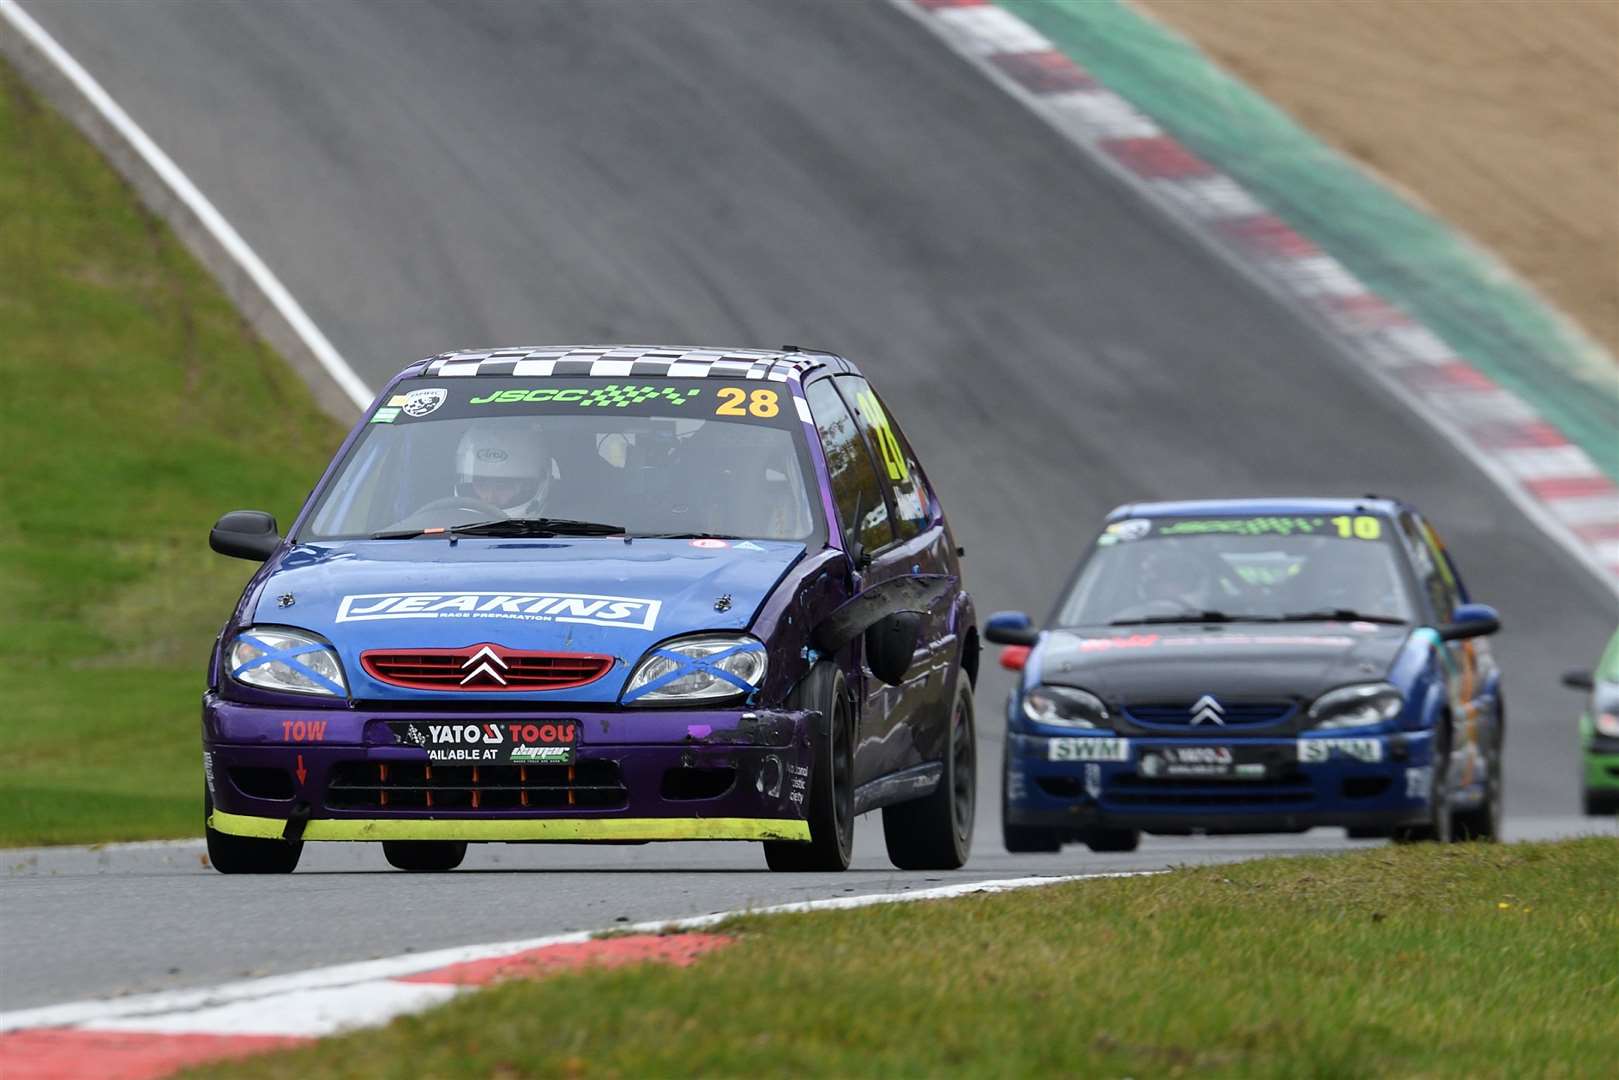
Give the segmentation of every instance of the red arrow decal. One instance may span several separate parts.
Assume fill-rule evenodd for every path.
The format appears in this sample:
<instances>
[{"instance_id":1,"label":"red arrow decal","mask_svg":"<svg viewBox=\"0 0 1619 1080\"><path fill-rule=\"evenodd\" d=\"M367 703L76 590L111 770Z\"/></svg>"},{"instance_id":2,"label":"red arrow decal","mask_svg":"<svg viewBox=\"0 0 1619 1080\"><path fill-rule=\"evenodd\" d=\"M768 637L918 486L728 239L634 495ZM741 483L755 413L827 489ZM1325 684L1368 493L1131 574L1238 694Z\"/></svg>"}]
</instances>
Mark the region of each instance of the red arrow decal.
<instances>
[{"instance_id":1,"label":"red arrow decal","mask_svg":"<svg viewBox=\"0 0 1619 1080\"><path fill-rule=\"evenodd\" d=\"M299 784L303 785L307 776L307 771L304 766L302 755L300 753L297 757L297 767L295 771Z\"/></svg>"}]
</instances>

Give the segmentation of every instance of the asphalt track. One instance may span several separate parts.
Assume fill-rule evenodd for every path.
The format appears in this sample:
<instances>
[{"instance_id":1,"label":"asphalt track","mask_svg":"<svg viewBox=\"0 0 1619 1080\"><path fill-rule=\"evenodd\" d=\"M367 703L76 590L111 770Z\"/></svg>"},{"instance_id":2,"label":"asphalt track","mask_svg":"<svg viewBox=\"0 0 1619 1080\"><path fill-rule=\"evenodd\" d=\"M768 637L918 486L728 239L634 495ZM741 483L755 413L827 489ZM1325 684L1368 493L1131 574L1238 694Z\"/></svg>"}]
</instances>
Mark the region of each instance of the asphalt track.
<instances>
[{"instance_id":1,"label":"asphalt track","mask_svg":"<svg viewBox=\"0 0 1619 1080\"><path fill-rule=\"evenodd\" d=\"M1590 662L1619 615L1613 596L1553 545L1459 453L1351 365L1297 313L1245 282L886 3L750 2L169 3L122 3L26 3L27 10L91 71L230 219L373 386L406 361L453 345L610 340L821 346L848 353L872 373L918 448L967 549L967 575L981 609L1045 609L1098 515L1116 503L1145 498L1380 491L1410 497L1440 524L1477 597L1500 606L1509 716L1507 814L1515 836L1576 830L1575 698L1556 684L1564 667ZM0 886L0 1008L180 985L428 948L829 895L931 885L943 877L891 871L868 818L850 875L767 876L755 847L485 848L470 864L491 871L434 877L344 872L383 866L368 848L314 848L292 879L228 879L202 871L195 848L161 847L102 853L9 853ZM980 686L980 830L969 874L983 878L1149 866L1346 846L1336 829L1274 839L1152 840L1135 856L1007 856L995 822L1004 673L993 670Z\"/></svg>"}]
</instances>

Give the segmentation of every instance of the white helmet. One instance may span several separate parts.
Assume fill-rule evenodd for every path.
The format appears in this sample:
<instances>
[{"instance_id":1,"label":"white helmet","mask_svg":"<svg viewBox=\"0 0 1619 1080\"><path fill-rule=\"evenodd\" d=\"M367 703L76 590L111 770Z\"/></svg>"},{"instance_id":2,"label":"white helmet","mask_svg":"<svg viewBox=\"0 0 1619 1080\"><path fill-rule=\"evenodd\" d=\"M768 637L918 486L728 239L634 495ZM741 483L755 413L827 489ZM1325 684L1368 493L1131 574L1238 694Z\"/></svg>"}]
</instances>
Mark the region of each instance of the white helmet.
<instances>
[{"instance_id":1,"label":"white helmet","mask_svg":"<svg viewBox=\"0 0 1619 1080\"><path fill-rule=\"evenodd\" d=\"M552 461L543 434L529 423L496 422L476 423L461 436L456 453L456 495L466 498L472 498L500 509L510 517L537 517L551 478Z\"/></svg>"}]
</instances>

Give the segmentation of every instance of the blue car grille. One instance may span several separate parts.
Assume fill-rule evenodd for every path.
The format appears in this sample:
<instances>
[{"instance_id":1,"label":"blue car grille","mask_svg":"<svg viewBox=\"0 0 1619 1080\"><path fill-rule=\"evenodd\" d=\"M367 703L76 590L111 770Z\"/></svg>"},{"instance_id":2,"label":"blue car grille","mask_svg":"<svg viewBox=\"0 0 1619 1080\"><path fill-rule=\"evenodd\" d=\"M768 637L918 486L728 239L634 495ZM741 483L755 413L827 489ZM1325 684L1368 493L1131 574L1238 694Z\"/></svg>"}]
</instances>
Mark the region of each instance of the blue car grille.
<instances>
[{"instance_id":1,"label":"blue car grille","mask_svg":"<svg viewBox=\"0 0 1619 1080\"><path fill-rule=\"evenodd\" d=\"M1248 702L1220 703L1222 723L1205 722L1194 726L1200 733L1217 731L1221 727L1241 727L1279 724L1291 719L1296 707L1293 702ZM1132 704L1125 707L1126 715L1139 726L1183 731L1193 727L1194 702L1158 704Z\"/></svg>"}]
</instances>

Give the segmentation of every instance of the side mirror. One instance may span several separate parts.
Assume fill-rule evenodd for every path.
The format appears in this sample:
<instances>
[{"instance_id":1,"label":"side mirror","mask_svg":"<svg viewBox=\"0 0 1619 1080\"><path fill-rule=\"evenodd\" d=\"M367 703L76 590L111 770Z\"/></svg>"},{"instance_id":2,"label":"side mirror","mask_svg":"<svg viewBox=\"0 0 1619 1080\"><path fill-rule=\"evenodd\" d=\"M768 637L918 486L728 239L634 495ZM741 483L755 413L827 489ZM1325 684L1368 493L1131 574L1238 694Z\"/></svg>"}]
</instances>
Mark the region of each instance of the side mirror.
<instances>
[{"instance_id":1,"label":"side mirror","mask_svg":"<svg viewBox=\"0 0 1619 1080\"><path fill-rule=\"evenodd\" d=\"M889 685L900 685L911 668L920 631L921 613L913 611L901 611L887 615L866 629L864 639L866 664L877 678Z\"/></svg>"},{"instance_id":2,"label":"side mirror","mask_svg":"<svg viewBox=\"0 0 1619 1080\"><path fill-rule=\"evenodd\" d=\"M275 517L262 511L239 510L230 512L221 517L210 531L209 542L211 549L219 554L262 562L272 554L281 541Z\"/></svg>"},{"instance_id":3,"label":"side mirror","mask_svg":"<svg viewBox=\"0 0 1619 1080\"><path fill-rule=\"evenodd\" d=\"M1492 634L1500 630L1501 624L1497 611L1489 605L1469 603L1458 605L1453 614L1451 623L1438 629L1439 638L1447 641L1462 640Z\"/></svg>"},{"instance_id":4,"label":"side mirror","mask_svg":"<svg viewBox=\"0 0 1619 1080\"><path fill-rule=\"evenodd\" d=\"M990 615L985 624L984 635L987 640L995 644L1031 646L1036 643L1039 633L1026 613L1002 611Z\"/></svg>"},{"instance_id":5,"label":"side mirror","mask_svg":"<svg viewBox=\"0 0 1619 1080\"><path fill-rule=\"evenodd\" d=\"M1580 669L1573 669L1565 672L1561 678L1562 685L1569 688L1582 691L1590 691L1594 689L1595 682L1593 673L1589 671Z\"/></svg>"},{"instance_id":6,"label":"side mirror","mask_svg":"<svg viewBox=\"0 0 1619 1080\"><path fill-rule=\"evenodd\" d=\"M1031 646L1014 645L1003 648L1000 654L999 663L1002 668L1011 671L1022 671L1026 666L1031 650Z\"/></svg>"}]
</instances>

